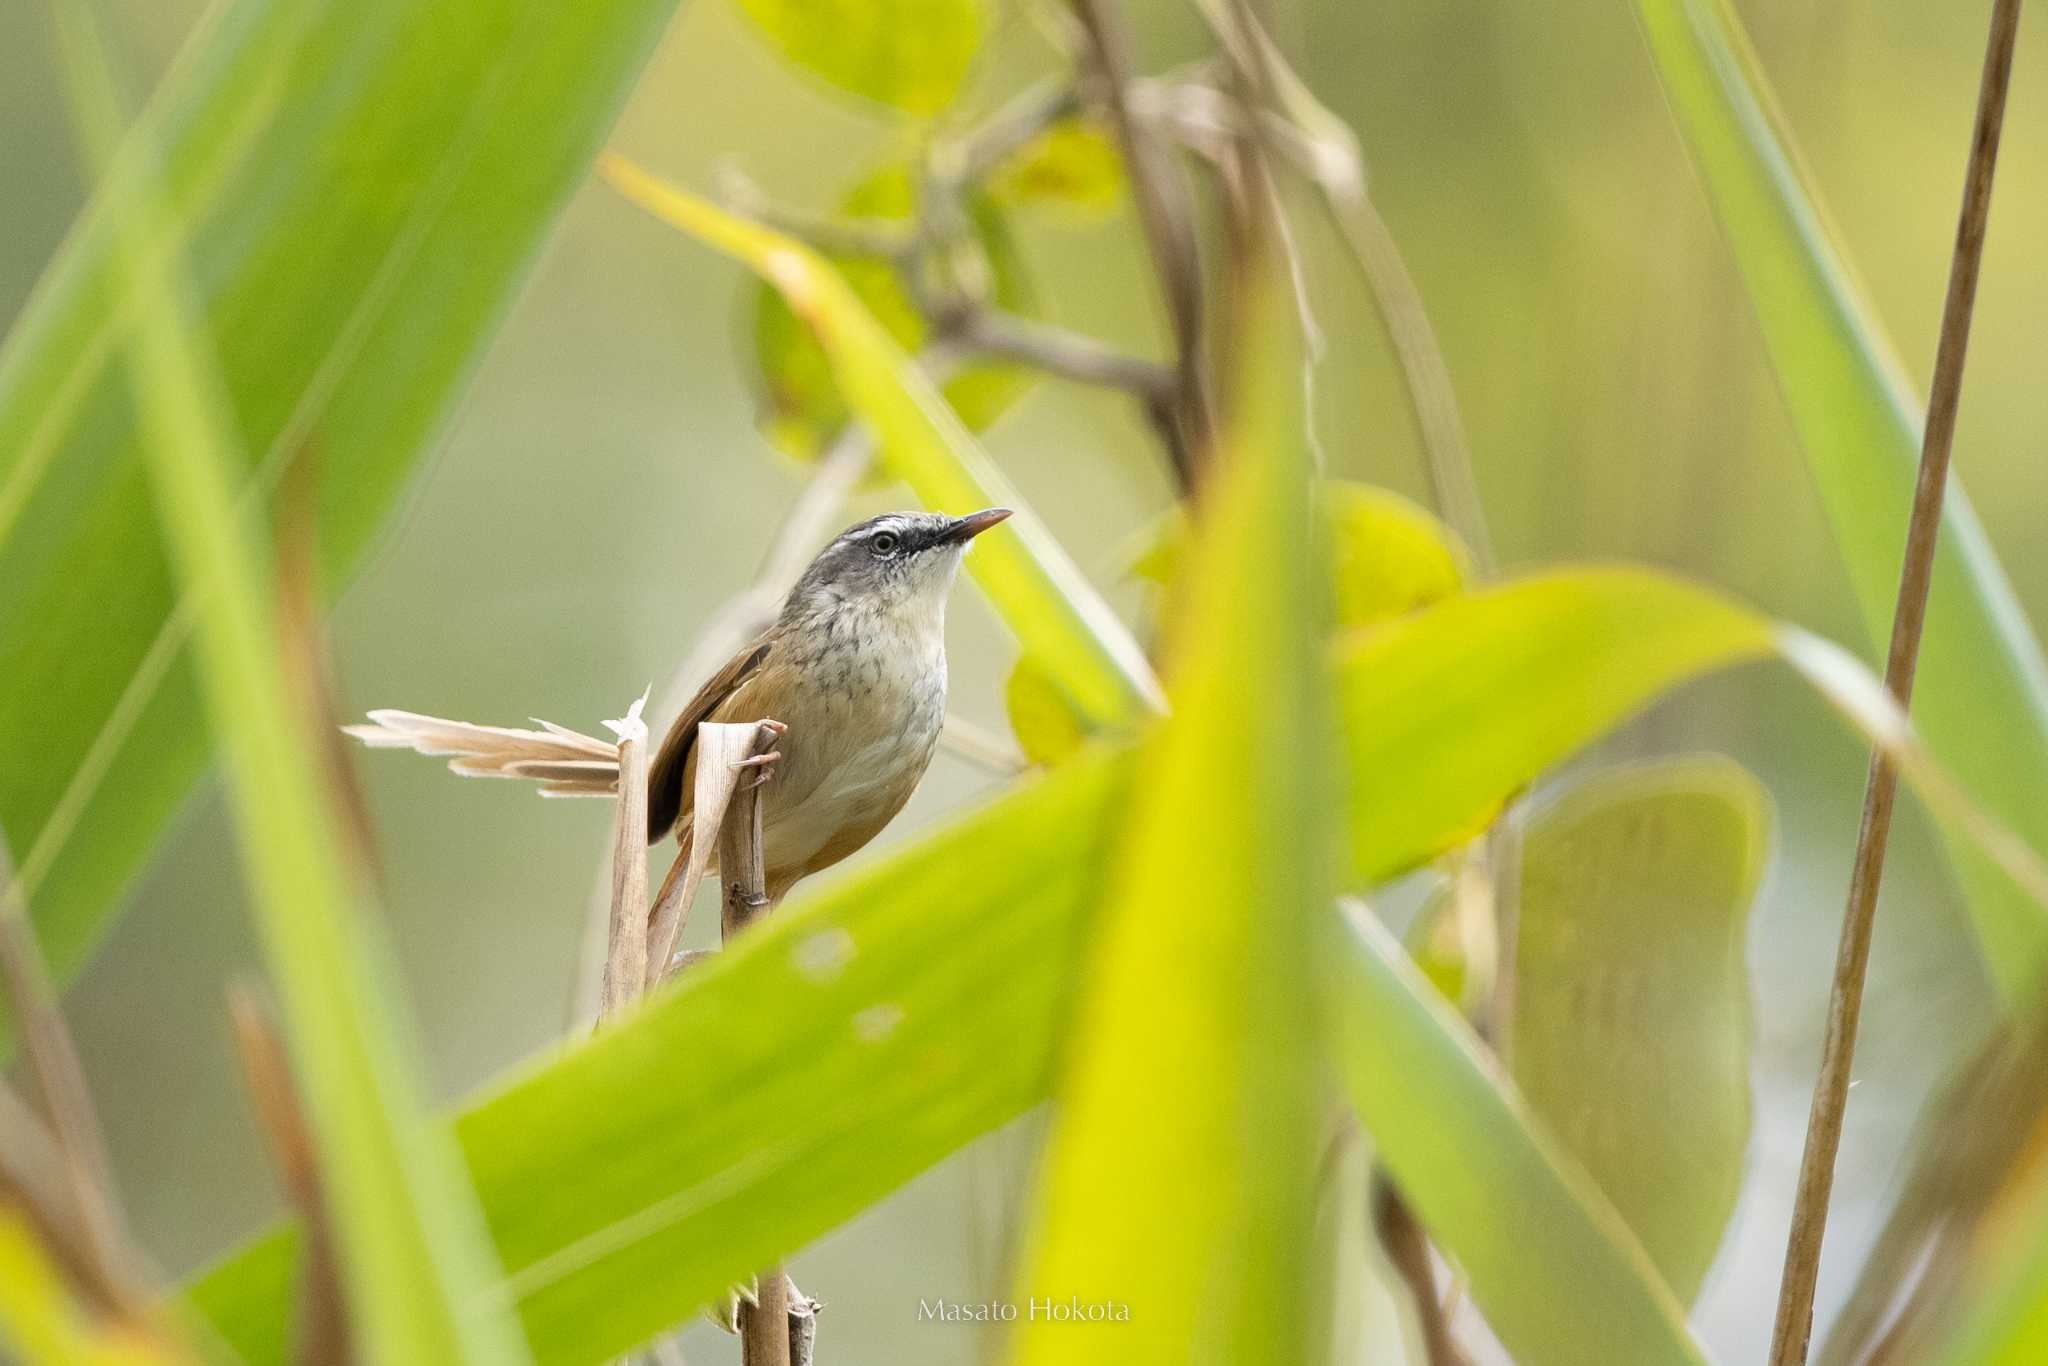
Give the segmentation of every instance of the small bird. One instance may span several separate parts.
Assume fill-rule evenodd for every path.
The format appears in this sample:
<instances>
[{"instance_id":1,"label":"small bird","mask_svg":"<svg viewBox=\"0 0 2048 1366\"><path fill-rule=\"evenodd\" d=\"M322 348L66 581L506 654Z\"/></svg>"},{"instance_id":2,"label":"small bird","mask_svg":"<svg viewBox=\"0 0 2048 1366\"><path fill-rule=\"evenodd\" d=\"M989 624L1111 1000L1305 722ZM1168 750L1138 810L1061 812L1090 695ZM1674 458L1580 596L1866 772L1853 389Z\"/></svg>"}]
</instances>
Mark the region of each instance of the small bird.
<instances>
[{"instance_id":1,"label":"small bird","mask_svg":"<svg viewBox=\"0 0 2048 1366\"><path fill-rule=\"evenodd\" d=\"M962 517L916 512L884 513L845 530L817 555L792 588L775 622L707 681L676 718L649 772L647 839L653 845L674 832L681 848L656 904L662 906L691 859L697 730L701 722L774 721L782 732L772 777L761 792L766 895L773 905L801 878L839 861L868 843L905 804L930 764L944 715L947 679L943 634L945 606L962 557L972 539L1011 516L1009 509L993 508ZM442 758L461 776L532 779L547 797L609 797L617 793L618 751L614 744L542 720L536 730L481 725L395 709L379 709L343 730L373 748L406 748Z\"/></svg>"},{"instance_id":2,"label":"small bird","mask_svg":"<svg viewBox=\"0 0 2048 1366\"><path fill-rule=\"evenodd\" d=\"M850 526L817 555L793 587L776 621L706 682L673 722L649 772L648 839L654 845L673 832L682 848L674 868L682 870L690 851L698 724L773 719L786 727L771 780L762 790L763 852L768 900L777 903L798 880L844 859L870 841L908 801L930 764L945 712L947 673L943 626L949 592L968 543L1011 515L1009 509L993 508L960 517L918 512L890 512Z\"/></svg>"}]
</instances>

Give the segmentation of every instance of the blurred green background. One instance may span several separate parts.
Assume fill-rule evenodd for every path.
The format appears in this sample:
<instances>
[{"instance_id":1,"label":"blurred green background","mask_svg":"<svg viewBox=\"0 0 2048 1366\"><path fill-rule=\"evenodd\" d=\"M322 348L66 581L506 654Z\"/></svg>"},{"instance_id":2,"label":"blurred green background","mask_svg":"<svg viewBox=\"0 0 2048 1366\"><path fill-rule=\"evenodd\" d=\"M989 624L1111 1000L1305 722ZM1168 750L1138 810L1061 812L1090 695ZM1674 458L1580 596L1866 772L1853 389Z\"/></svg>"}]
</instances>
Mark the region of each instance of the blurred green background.
<instances>
[{"instance_id":1,"label":"blurred green background","mask_svg":"<svg viewBox=\"0 0 2048 1366\"><path fill-rule=\"evenodd\" d=\"M1372 183L1438 327L1472 440L1480 485L1505 564L1628 557L1693 573L1870 655L1733 271L1624 4L1303 0L1280 6L1282 35L1320 96L1360 132ZM449 432L332 621L345 701L511 724L533 714L588 730L673 669L703 618L743 582L802 474L757 435L745 337L753 288L741 273L592 185L575 198ZM69 1003L139 1235L168 1272L189 1270L252 1231L279 1203L230 1062L221 989L256 966L219 801L210 789L192 803ZM454 1098L558 1038L610 816L604 804L540 803L520 787L457 783L434 765L386 754L362 763L386 868L388 906L440 1093ZM1726 750L1760 774L1780 802L1779 848L1752 926L1758 1116L1746 1190L1694 1319L1717 1355L1752 1360L1764 1346L1862 778L1862 751L1814 697L1781 673L1753 669L1690 689L1608 743L1601 757L1702 748ZM1893 0L1819 0L1799 6L1739 5L1845 241L1918 383L1929 373L1982 41L1979 9ZM2032 616L2048 622L2048 262L2048 43L2037 14L2022 35L1955 460ZM1882 1213L1919 1097L1989 1016L1986 985L1930 829L1913 815L1893 846L1820 1306L1825 1320ZM886 118L811 86L759 43L725 0L686 4L616 132L614 143L653 168L700 187L732 164L785 202L822 209L902 135ZM840 1359L953 1363L981 1350L971 1326L917 1323L917 1300L994 1294L1025 1135L981 1143L796 1259L797 1279L830 1304L824 1330ZM1116 602L1119 547L1169 493L1146 428L1119 397L1042 383L987 436L990 449ZM42 5L0 5L0 315L11 320L83 199ZM1334 471L1427 497L1398 375L1354 276L1316 224L1302 234L1327 351L1316 377L1320 440ZM1026 214L1015 225L1050 316L1139 349L1159 331L1133 228ZM967 589L951 623L955 710L996 727L1011 645ZM112 0L116 50L139 92L161 71L201 8L189 0ZM1151 70L1206 50L1191 9L1129 5ZM945 754L893 836L973 798L988 777ZM1025 18L1011 15L982 63L987 86L1006 90L1047 61ZM865 493L847 520L904 500Z\"/></svg>"}]
</instances>

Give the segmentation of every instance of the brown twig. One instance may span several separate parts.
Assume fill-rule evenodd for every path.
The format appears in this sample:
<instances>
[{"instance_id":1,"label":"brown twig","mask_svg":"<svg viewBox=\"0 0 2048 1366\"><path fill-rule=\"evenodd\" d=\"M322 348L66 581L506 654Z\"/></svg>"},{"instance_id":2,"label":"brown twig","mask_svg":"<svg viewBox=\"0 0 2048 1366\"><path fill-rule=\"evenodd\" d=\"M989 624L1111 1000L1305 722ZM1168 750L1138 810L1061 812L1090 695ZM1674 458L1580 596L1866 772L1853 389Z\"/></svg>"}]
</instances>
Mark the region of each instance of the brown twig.
<instances>
[{"instance_id":1,"label":"brown twig","mask_svg":"<svg viewBox=\"0 0 2048 1366\"><path fill-rule=\"evenodd\" d=\"M1382 1169L1375 1168L1369 1185L1373 1229L1390 1262L1409 1290L1430 1366L1466 1366L1467 1360L1452 1334L1438 1294L1429 1243L1414 1214Z\"/></svg>"},{"instance_id":2,"label":"brown twig","mask_svg":"<svg viewBox=\"0 0 2048 1366\"><path fill-rule=\"evenodd\" d=\"M1086 384L1125 390L1152 405L1172 396L1176 382L1174 371L1156 362L1124 354L1090 336L989 308L970 308L947 320L942 336L975 354L1017 361L1047 373Z\"/></svg>"},{"instance_id":3,"label":"brown twig","mask_svg":"<svg viewBox=\"0 0 2048 1366\"><path fill-rule=\"evenodd\" d=\"M68 1208L65 1223L75 1236L74 1260L90 1269L86 1283L108 1306L133 1319L143 1302L114 1194L111 1171L76 1048L62 1013L4 845L0 845L0 998L16 1029L43 1122L51 1137Z\"/></svg>"},{"instance_id":4,"label":"brown twig","mask_svg":"<svg viewBox=\"0 0 2048 1366\"><path fill-rule=\"evenodd\" d=\"M1152 127L1134 114L1128 97L1135 75L1123 22L1108 0L1073 0L1073 8L1087 42L1086 58L1093 75L1093 94L1109 113L1124 159L1132 198L1158 279L1174 341L1175 400L1172 409L1174 438L1168 452L1183 493L1194 490L1210 445L1213 415L1203 347L1203 284L1191 205L1166 146L1154 134Z\"/></svg>"},{"instance_id":5,"label":"brown twig","mask_svg":"<svg viewBox=\"0 0 2048 1366\"><path fill-rule=\"evenodd\" d=\"M92 1234L79 1220L67 1162L38 1114L0 1079L0 1200L19 1211L33 1227L41 1244L59 1264L84 1301L111 1318L130 1314L135 1299L125 1284L110 1280Z\"/></svg>"},{"instance_id":6,"label":"brown twig","mask_svg":"<svg viewBox=\"0 0 2048 1366\"><path fill-rule=\"evenodd\" d=\"M2020 0L1994 0L1965 186L1953 253L1921 454L1886 665L1885 685L1903 709L1910 701L1931 579L2019 16ZM1773 1366L1800 1366L1806 1360L1821 1249L1848 1091L1876 906L1897 786L1897 765L1880 750L1872 756L1827 1017L1820 1068L1814 1091L1782 1278L1770 1360Z\"/></svg>"},{"instance_id":7,"label":"brown twig","mask_svg":"<svg viewBox=\"0 0 2048 1366\"><path fill-rule=\"evenodd\" d=\"M263 1134L288 1199L301 1218L302 1234L293 1358L301 1366L327 1366L351 1361L347 1312L315 1146L305 1121L286 1052L271 1015L254 991L238 988L229 994L229 1013L239 1060Z\"/></svg>"},{"instance_id":8,"label":"brown twig","mask_svg":"<svg viewBox=\"0 0 2048 1366\"><path fill-rule=\"evenodd\" d=\"M773 909L766 892L763 840L762 788L773 770L763 770L761 777L744 776L719 828L717 857L723 884L723 941L728 944ZM760 1271L754 1301L740 1305L739 1318L743 1366L792 1366L791 1307L801 1299L778 1263ZM751 757L769 752L779 732L763 724L754 731Z\"/></svg>"}]
</instances>

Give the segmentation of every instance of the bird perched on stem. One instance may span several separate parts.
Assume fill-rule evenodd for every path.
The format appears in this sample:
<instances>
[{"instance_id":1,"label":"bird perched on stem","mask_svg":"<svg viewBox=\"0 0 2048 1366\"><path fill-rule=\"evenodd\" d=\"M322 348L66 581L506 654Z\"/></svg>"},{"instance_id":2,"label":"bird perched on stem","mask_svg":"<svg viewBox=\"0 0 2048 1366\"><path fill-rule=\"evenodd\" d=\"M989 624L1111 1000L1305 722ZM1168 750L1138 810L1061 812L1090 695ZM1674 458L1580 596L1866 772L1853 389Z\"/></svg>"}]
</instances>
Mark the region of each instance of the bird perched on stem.
<instances>
[{"instance_id":1,"label":"bird perched on stem","mask_svg":"<svg viewBox=\"0 0 2048 1366\"><path fill-rule=\"evenodd\" d=\"M962 517L912 512L884 513L845 530L817 555L792 588L776 621L707 681L676 718L648 774L648 843L675 833L681 849L650 913L664 942L678 930L693 838L696 747L700 723L762 722L780 735L770 782L761 792L765 890L772 905L800 878L837 862L866 844L905 804L930 764L944 715L947 675L943 636L945 606L962 557L972 539L1010 516L1008 509L993 508ZM344 730L374 748L406 748L449 759L451 769L464 776L533 779L547 796L611 797L618 789L617 746L545 721L538 730L488 726L383 708Z\"/></svg>"},{"instance_id":2,"label":"bird perched on stem","mask_svg":"<svg viewBox=\"0 0 2048 1366\"><path fill-rule=\"evenodd\" d=\"M811 562L792 589L775 623L709 679L675 719L649 771L649 843L675 833L681 847L669 881L689 862L696 737L700 723L772 720L786 728L761 800L767 897L778 902L796 881L843 859L870 841L905 804L928 768L945 712L947 673L943 632L946 603L963 554L971 540L1011 515L996 507L962 517L912 512L884 513L843 531Z\"/></svg>"}]
</instances>

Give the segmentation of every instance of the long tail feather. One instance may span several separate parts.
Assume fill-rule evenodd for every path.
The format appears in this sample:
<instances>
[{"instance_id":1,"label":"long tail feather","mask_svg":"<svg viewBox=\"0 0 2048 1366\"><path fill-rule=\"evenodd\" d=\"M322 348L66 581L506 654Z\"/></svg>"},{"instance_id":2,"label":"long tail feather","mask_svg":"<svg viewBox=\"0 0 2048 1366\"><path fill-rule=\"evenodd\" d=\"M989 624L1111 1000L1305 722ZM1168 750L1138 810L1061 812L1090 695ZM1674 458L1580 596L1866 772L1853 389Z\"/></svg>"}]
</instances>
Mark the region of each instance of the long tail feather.
<instances>
[{"instance_id":1,"label":"long tail feather","mask_svg":"<svg viewBox=\"0 0 2048 1366\"><path fill-rule=\"evenodd\" d=\"M617 751L615 743L539 720L540 730L486 726L394 709L369 711L369 723L341 727L343 731L372 748L410 749L425 756L448 758L450 770L462 776L525 779L539 782L544 796L611 796L617 789Z\"/></svg>"}]
</instances>

